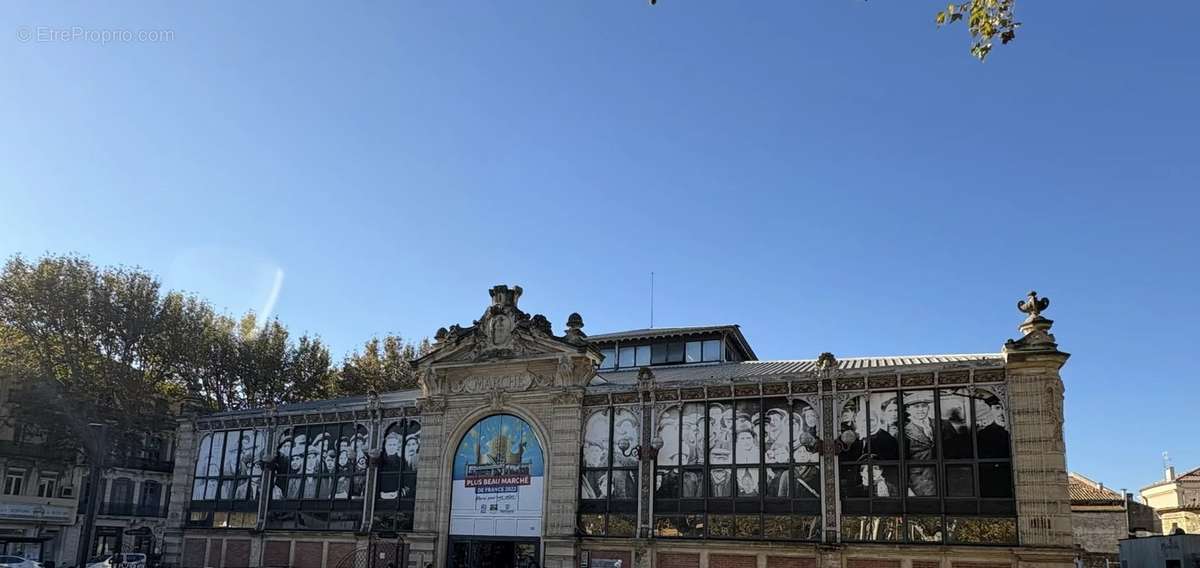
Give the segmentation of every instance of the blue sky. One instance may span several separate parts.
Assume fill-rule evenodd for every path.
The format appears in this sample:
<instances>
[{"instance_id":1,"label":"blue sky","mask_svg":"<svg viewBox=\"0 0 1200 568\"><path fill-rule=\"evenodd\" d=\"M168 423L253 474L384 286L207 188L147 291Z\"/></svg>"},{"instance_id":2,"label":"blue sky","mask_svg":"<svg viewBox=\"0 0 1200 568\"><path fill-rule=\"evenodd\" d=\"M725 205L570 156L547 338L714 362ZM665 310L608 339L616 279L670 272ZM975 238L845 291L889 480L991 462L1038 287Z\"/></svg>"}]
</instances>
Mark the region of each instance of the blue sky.
<instances>
[{"instance_id":1,"label":"blue sky","mask_svg":"<svg viewBox=\"0 0 1200 568\"><path fill-rule=\"evenodd\" d=\"M0 20L0 254L78 251L99 262L140 265L232 312L270 307L292 330L319 333L339 356L374 334L430 335L441 326L478 318L493 283L522 284L526 309L547 314L560 330L568 313L578 310L592 333L648 324L648 273L657 273L656 324L740 323L761 358L994 351L1017 332L1015 303L1032 287L1048 296L1060 346L1074 355L1065 369L1068 465L1113 487L1138 488L1160 478L1162 450L1182 468L1200 466L1200 446L1189 426L1196 411L1197 280L1200 68L1186 23L1200 17L1200 6L1180 1L1149 11L1125 2L1019 2L1022 33L983 65L970 58L965 30L933 28L938 2L831 0L816 2L623 1L491 3L402 1L323 6L307 3L159 3L9 2ZM170 31L168 41L38 41L74 27L92 36L105 30Z\"/></svg>"}]
</instances>

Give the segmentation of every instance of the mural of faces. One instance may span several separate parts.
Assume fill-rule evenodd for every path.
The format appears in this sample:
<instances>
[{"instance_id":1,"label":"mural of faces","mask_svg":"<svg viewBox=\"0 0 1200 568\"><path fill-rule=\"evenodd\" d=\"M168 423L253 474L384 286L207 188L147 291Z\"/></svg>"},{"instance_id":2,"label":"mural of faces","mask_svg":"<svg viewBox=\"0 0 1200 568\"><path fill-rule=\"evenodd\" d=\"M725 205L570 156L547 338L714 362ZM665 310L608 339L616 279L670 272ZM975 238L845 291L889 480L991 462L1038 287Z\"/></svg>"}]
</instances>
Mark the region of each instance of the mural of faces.
<instances>
[{"instance_id":1,"label":"mural of faces","mask_svg":"<svg viewBox=\"0 0 1200 568\"><path fill-rule=\"evenodd\" d=\"M415 471L419 462L419 455L421 443L419 425L415 423L410 423L405 437L403 457L404 457L404 469L407 471Z\"/></svg>"},{"instance_id":2,"label":"mural of faces","mask_svg":"<svg viewBox=\"0 0 1200 568\"><path fill-rule=\"evenodd\" d=\"M612 409L606 408L593 410L586 420L584 428L584 467L604 467L608 465L608 456L610 436L610 423Z\"/></svg>"},{"instance_id":3,"label":"mural of faces","mask_svg":"<svg viewBox=\"0 0 1200 568\"><path fill-rule=\"evenodd\" d=\"M657 419L655 436L663 443L658 455L658 463L664 465L676 465L680 463L681 455L680 435L681 437L680 407L676 405L667 408L659 413Z\"/></svg>"},{"instance_id":4,"label":"mural of faces","mask_svg":"<svg viewBox=\"0 0 1200 568\"><path fill-rule=\"evenodd\" d=\"M1007 417L1005 393L1002 386L991 387L974 389L975 425L977 429L978 454L980 458L1007 458L1011 456L1011 439Z\"/></svg>"},{"instance_id":5,"label":"mural of faces","mask_svg":"<svg viewBox=\"0 0 1200 568\"><path fill-rule=\"evenodd\" d=\"M638 416L634 411L626 408L618 408L614 414L612 461L614 467L636 467L638 462L635 449L640 445L640 432Z\"/></svg>"},{"instance_id":6,"label":"mural of faces","mask_svg":"<svg viewBox=\"0 0 1200 568\"><path fill-rule=\"evenodd\" d=\"M871 431L867 440L867 450L872 458L876 460L899 460L899 441L900 437L898 417L898 402L896 392L876 392L868 396Z\"/></svg>"},{"instance_id":7,"label":"mural of faces","mask_svg":"<svg viewBox=\"0 0 1200 568\"><path fill-rule=\"evenodd\" d=\"M262 471L260 461L266 445L266 432L248 429L203 434L198 445L193 488L193 499L200 500L219 499L223 500L256 498L257 491L251 492L252 484L255 488Z\"/></svg>"},{"instance_id":8,"label":"mural of faces","mask_svg":"<svg viewBox=\"0 0 1200 568\"><path fill-rule=\"evenodd\" d=\"M271 489L272 499L319 499L361 497L361 478L365 472L365 457L367 434L366 426L350 424L330 424L326 425L297 426L281 430L276 448L276 458L281 467L276 476L274 485Z\"/></svg>"},{"instance_id":9,"label":"mural of faces","mask_svg":"<svg viewBox=\"0 0 1200 568\"><path fill-rule=\"evenodd\" d=\"M709 443L709 463L721 465L732 463L733 453L733 430L734 424L733 409L729 403L714 402L709 404L708 413Z\"/></svg>"},{"instance_id":10,"label":"mural of faces","mask_svg":"<svg viewBox=\"0 0 1200 568\"><path fill-rule=\"evenodd\" d=\"M933 412L933 391L908 391L903 393L903 402L906 415L904 430L906 442L905 449L905 455L906 459L915 461L936 459L936 433Z\"/></svg>"},{"instance_id":11,"label":"mural of faces","mask_svg":"<svg viewBox=\"0 0 1200 568\"><path fill-rule=\"evenodd\" d=\"M950 391L941 391L939 400L941 417L939 424L939 428L941 432L943 456L948 459L968 459L974 457L973 438L971 427L971 402L970 397L965 389L958 389Z\"/></svg>"},{"instance_id":12,"label":"mural of faces","mask_svg":"<svg viewBox=\"0 0 1200 568\"><path fill-rule=\"evenodd\" d=\"M793 402L791 450L793 462L799 463L818 462L820 457L815 450L815 445L819 438L819 423L816 411L807 401L797 400Z\"/></svg>"},{"instance_id":13,"label":"mural of faces","mask_svg":"<svg viewBox=\"0 0 1200 568\"><path fill-rule=\"evenodd\" d=\"M839 408L838 433L842 440L853 439L839 455L842 462L852 462L857 461L863 457L864 453L865 440L869 434L866 419L867 413L866 409L867 403L865 396L859 395L842 401ZM853 437L848 436L847 433L853 433Z\"/></svg>"},{"instance_id":14,"label":"mural of faces","mask_svg":"<svg viewBox=\"0 0 1200 568\"><path fill-rule=\"evenodd\" d=\"M705 444L704 440L705 418L705 403L685 403L683 407L683 412L681 424L681 436L680 449L682 460L682 465L702 465L705 460Z\"/></svg>"}]
</instances>

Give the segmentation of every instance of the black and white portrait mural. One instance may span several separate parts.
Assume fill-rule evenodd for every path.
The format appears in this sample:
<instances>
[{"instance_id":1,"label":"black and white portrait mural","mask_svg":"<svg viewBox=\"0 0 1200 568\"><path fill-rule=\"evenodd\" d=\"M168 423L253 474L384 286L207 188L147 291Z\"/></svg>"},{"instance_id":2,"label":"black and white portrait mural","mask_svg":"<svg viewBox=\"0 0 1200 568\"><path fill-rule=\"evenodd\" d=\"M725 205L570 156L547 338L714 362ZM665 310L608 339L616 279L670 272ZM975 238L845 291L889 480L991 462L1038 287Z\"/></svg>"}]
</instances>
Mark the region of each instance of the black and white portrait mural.
<instances>
[{"instance_id":1,"label":"black and white portrait mural","mask_svg":"<svg viewBox=\"0 0 1200 568\"><path fill-rule=\"evenodd\" d=\"M382 436L382 450L380 458L378 478L378 498L387 501L399 499L413 499L415 495L415 474L420 458L420 423L413 420L401 420L388 425Z\"/></svg>"},{"instance_id":2,"label":"black and white portrait mural","mask_svg":"<svg viewBox=\"0 0 1200 568\"><path fill-rule=\"evenodd\" d=\"M655 502L654 534L664 537L751 538L810 540L820 537L821 458L817 450L822 433L815 398L781 396L667 403L654 408L654 436L663 442L655 464L653 495ZM580 516L585 527L593 525L596 517L585 513ZM596 534L596 530L584 529L588 534Z\"/></svg>"},{"instance_id":3,"label":"black and white portrait mural","mask_svg":"<svg viewBox=\"0 0 1200 568\"><path fill-rule=\"evenodd\" d=\"M1011 458L1011 443L1006 406L1006 388L1002 385L896 391L879 391L847 397L840 416L840 430L859 432L858 426L864 419L860 410L865 407L868 433L860 455L853 447L841 453L838 467L843 513L842 539L849 541L971 542L1013 544L1008 528L1015 526ZM997 527L996 533L972 533L981 527ZM907 509L908 515L894 517L890 514ZM957 518L950 511L966 516Z\"/></svg>"},{"instance_id":4,"label":"black and white portrait mural","mask_svg":"<svg viewBox=\"0 0 1200 568\"><path fill-rule=\"evenodd\" d=\"M683 466L702 466L705 462L705 439L706 415L704 402L688 403L683 405L681 424L681 433L680 452Z\"/></svg>"},{"instance_id":5,"label":"black and white portrait mural","mask_svg":"<svg viewBox=\"0 0 1200 568\"><path fill-rule=\"evenodd\" d=\"M586 500L607 500L635 501L637 496L637 474L638 460L637 449L641 444L641 422L638 407L608 407L593 409L587 413L584 424L580 497ZM677 428L677 419L671 423Z\"/></svg>"},{"instance_id":6,"label":"black and white portrait mural","mask_svg":"<svg viewBox=\"0 0 1200 568\"><path fill-rule=\"evenodd\" d=\"M257 499L260 492L262 462L267 452L267 441L266 432L262 430L244 429L203 434L199 444L192 493L193 500L245 501Z\"/></svg>"},{"instance_id":7,"label":"black and white portrait mural","mask_svg":"<svg viewBox=\"0 0 1200 568\"><path fill-rule=\"evenodd\" d=\"M605 467L609 464L610 421L612 414L612 408L601 408L590 411L585 422L583 436L583 464L585 468L598 468Z\"/></svg>"},{"instance_id":8,"label":"black and white portrait mural","mask_svg":"<svg viewBox=\"0 0 1200 568\"><path fill-rule=\"evenodd\" d=\"M732 402L713 402L708 405L708 433L709 439L708 443L709 463L716 465L727 465L732 463L733 455L734 427L734 420Z\"/></svg>"},{"instance_id":9,"label":"black and white portrait mural","mask_svg":"<svg viewBox=\"0 0 1200 568\"><path fill-rule=\"evenodd\" d=\"M971 401L967 389L940 390L939 404L940 408L940 416L939 425L941 432L943 458L948 459L970 459L974 457L974 447L971 426Z\"/></svg>"},{"instance_id":10,"label":"black and white portrait mural","mask_svg":"<svg viewBox=\"0 0 1200 568\"><path fill-rule=\"evenodd\" d=\"M362 499L365 482L368 433L365 425L336 424L297 426L281 430L275 458L278 467L272 492L272 499L301 500Z\"/></svg>"},{"instance_id":11,"label":"black and white portrait mural","mask_svg":"<svg viewBox=\"0 0 1200 568\"><path fill-rule=\"evenodd\" d=\"M868 433L866 402L866 396L858 395L841 400L838 411L838 434L841 440L854 439L840 452L839 457L842 463L856 462L863 456L865 443ZM854 436L847 436L848 432Z\"/></svg>"},{"instance_id":12,"label":"black and white portrait mural","mask_svg":"<svg viewBox=\"0 0 1200 568\"><path fill-rule=\"evenodd\" d=\"M1011 458L1011 439L1007 414L1006 394L1002 387L979 387L974 390L975 406L975 421L980 458Z\"/></svg>"}]
</instances>

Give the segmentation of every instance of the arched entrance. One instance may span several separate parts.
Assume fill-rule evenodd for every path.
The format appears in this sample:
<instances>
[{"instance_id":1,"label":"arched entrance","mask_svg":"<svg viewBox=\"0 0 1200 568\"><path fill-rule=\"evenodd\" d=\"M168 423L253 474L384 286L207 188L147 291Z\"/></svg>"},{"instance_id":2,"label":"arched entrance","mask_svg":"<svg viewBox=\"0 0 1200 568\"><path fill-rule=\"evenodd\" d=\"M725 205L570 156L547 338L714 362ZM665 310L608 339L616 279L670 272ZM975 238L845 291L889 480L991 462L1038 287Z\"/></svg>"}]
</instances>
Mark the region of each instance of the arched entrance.
<instances>
[{"instance_id":1,"label":"arched entrance","mask_svg":"<svg viewBox=\"0 0 1200 568\"><path fill-rule=\"evenodd\" d=\"M531 425L521 418L510 414L495 414L481 419L470 428L460 441L454 455L448 556L450 568L528 568L540 566L540 539L543 522L543 506L545 462L542 446Z\"/></svg>"}]
</instances>

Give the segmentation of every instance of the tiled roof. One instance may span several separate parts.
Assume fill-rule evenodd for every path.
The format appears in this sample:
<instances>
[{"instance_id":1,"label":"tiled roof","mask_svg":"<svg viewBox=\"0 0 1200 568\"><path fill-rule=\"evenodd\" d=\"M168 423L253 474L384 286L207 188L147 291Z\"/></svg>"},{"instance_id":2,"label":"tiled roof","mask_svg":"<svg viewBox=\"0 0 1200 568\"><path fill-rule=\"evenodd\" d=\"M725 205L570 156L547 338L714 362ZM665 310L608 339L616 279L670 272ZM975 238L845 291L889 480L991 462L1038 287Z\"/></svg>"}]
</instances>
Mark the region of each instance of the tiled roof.
<instances>
[{"instance_id":1,"label":"tiled roof","mask_svg":"<svg viewBox=\"0 0 1200 568\"><path fill-rule=\"evenodd\" d=\"M1143 491L1164 485L1171 484L1182 480L1189 481L1200 481L1200 467L1199 467L1179 475L1170 480L1165 479L1159 480L1142 488Z\"/></svg>"},{"instance_id":2,"label":"tiled roof","mask_svg":"<svg viewBox=\"0 0 1200 568\"><path fill-rule=\"evenodd\" d=\"M651 368L657 382L712 380L732 380L807 373L815 370L817 359L802 360L752 361L741 362L656 366ZM1003 355L998 353L983 354L953 354L847 358L838 360L839 369L848 371L883 370L892 368L956 364L993 366L1003 361ZM599 384L636 384L637 369L617 371L601 371Z\"/></svg>"},{"instance_id":3,"label":"tiled roof","mask_svg":"<svg viewBox=\"0 0 1200 568\"><path fill-rule=\"evenodd\" d=\"M300 402L280 405L275 408L278 413L318 412L337 410L348 410L365 408L369 398L364 395L357 395L339 398ZM384 404L414 401L420 396L420 390L407 390L379 393L380 402ZM266 412L266 408L254 408L242 410L234 410L203 415L201 419L214 418L228 418L242 416L253 416L262 414Z\"/></svg>"},{"instance_id":4,"label":"tiled roof","mask_svg":"<svg viewBox=\"0 0 1200 568\"><path fill-rule=\"evenodd\" d=\"M1122 508L1124 501L1122 494L1105 487L1101 484L1077 473L1071 472L1068 477L1069 481L1069 495L1072 506L1085 506L1089 507L1100 506L1115 507L1118 511Z\"/></svg>"}]
</instances>

